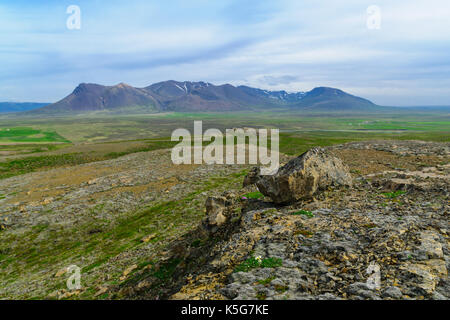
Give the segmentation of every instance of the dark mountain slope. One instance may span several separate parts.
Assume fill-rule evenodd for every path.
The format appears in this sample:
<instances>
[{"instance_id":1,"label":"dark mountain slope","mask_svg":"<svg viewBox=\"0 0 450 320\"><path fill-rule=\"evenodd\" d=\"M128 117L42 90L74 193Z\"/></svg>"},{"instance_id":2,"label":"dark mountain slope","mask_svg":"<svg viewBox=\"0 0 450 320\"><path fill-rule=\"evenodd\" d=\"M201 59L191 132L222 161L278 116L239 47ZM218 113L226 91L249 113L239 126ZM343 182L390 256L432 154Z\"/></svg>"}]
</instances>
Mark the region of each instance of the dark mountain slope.
<instances>
[{"instance_id":1,"label":"dark mountain slope","mask_svg":"<svg viewBox=\"0 0 450 320\"><path fill-rule=\"evenodd\" d=\"M207 111L211 112L289 108L311 111L376 111L380 107L365 99L348 94L338 89L323 87L316 88L308 92L289 93L285 91L271 91L243 86L237 87L227 84L217 86L206 82L180 82L171 80L153 84L144 88L135 88L122 83L114 86L104 86L96 84L81 84L69 95L60 101L53 104L32 112L42 113L41 112L58 114L62 112L69 113L78 113L103 110L112 111L131 112L191 111L196 112Z\"/></svg>"},{"instance_id":2,"label":"dark mountain slope","mask_svg":"<svg viewBox=\"0 0 450 320\"><path fill-rule=\"evenodd\" d=\"M96 84L90 84L82 83L68 96L61 100L55 103L38 110L40 112L72 112L76 113L80 112L104 110L112 110L124 107L147 107L151 110L157 110L158 104L156 100L145 90L132 87L122 83L115 86L104 86Z\"/></svg>"},{"instance_id":3,"label":"dark mountain slope","mask_svg":"<svg viewBox=\"0 0 450 320\"><path fill-rule=\"evenodd\" d=\"M160 102L164 110L177 111L231 111L260 106L268 106L272 104L267 98L250 95L239 88L228 84L217 86L203 82L179 82L171 80L166 82L157 83L145 88L148 91Z\"/></svg>"},{"instance_id":4,"label":"dark mountain slope","mask_svg":"<svg viewBox=\"0 0 450 320\"><path fill-rule=\"evenodd\" d=\"M293 107L317 111L347 111L351 110L368 111L374 110L380 107L368 100L347 93L339 89L324 87L318 87L304 94L304 95L299 102L294 104Z\"/></svg>"}]
</instances>

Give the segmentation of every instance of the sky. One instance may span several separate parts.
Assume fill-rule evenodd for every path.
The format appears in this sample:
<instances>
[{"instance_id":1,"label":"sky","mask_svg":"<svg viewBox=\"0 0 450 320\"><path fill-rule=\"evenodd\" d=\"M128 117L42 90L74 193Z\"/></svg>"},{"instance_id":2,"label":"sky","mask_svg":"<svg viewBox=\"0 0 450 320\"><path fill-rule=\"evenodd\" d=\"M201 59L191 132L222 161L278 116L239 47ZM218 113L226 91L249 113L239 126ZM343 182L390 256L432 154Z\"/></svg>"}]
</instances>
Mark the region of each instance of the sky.
<instances>
[{"instance_id":1,"label":"sky","mask_svg":"<svg viewBox=\"0 0 450 320\"><path fill-rule=\"evenodd\" d=\"M204 81L219 84L247 85L272 90L307 91L319 86L334 87L369 99L378 104L392 106L435 105L450 105L450 2L446 0L347 0L343 1L327 0L223 0L219 1L205 0L68 0L1 0L0 5L0 101L21 101L54 102L71 93L78 84L84 82L111 85L123 82L140 88L163 80ZM67 8L75 4L80 10L79 18Z\"/></svg>"}]
</instances>

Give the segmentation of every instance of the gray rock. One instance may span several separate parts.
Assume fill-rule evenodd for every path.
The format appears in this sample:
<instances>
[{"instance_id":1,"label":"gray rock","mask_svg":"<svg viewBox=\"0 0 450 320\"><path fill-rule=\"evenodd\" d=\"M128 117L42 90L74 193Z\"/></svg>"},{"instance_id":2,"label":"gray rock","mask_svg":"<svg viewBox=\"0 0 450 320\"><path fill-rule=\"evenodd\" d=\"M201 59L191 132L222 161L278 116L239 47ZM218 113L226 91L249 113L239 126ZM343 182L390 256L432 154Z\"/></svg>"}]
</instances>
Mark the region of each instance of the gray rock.
<instances>
[{"instance_id":1,"label":"gray rock","mask_svg":"<svg viewBox=\"0 0 450 320\"><path fill-rule=\"evenodd\" d=\"M392 286L390 286L383 290L382 297L384 298L401 299L403 295L400 289L396 287Z\"/></svg>"},{"instance_id":2,"label":"gray rock","mask_svg":"<svg viewBox=\"0 0 450 320\"><path fill-rule=\"evenodd\" d=\"M448 298L438 292L434 292L432 298L434 300L448 300Z\"/></svg>"},{"instance_id":3,"label":"gray rock","mask_svg":"<svg viewBox=\"0 0 450 320\"><path fill-rule=\"evenodd\" d=\"M255 167L251 169L251 170L246 176L244 179L243 184L244 189L246 186L254 184L259 180L260 176L260 169L257 167Z\"/></svg>"},{"instance_id":4,"label":"gray rock","mask_svg":"<svg viewBox=\"0 0 450 320\"><path fill-rule=\"evenodd\" d=\"M236 272L238 273L233 273L231 276L233 282L238 282L243 284L250 283L256 281L256 277L252 273L244 272Z\"/></svg>"},{"instance_id":5,"label":"gray rock","mask_svg":"<svg viewBox=\"0 0 450 320\"><path fill-rule=\"evenodd\" d=\"M221 289L220 290L221 293L225 296L231 299L233 299L237 297L241 286L239 283L232 283Z\"/></svg>"},{"instance_id":6,"label":"gray rock","mask_svg":"<svg viewBox=\"0 0 450 320\"><path fill-rule=\"evenodd\" d=\"M211 197L207 198L205 205L206 209L206 214L207 216L203 223L205 229L212 233L214 233L218 228L227 223L232 215L233 211L233 206L236 201L236 195L230 192L223 192L222 196L216 197Z\"/></svg>"},{"instance_id":7,"label":"gray rock","mask_svg":"<svg viewBox=\"0 0 450 320\"><path fill-rule=\"evenodd\" d=\"M359 282L355 282L348 286L347 290L347 294L355 296L355 298L360 297L366 299L377 299L378 297L376 293L368 288L366 283Z\"/></svg>"},{"instance_id":8,"label":"gray rock","mask_svg":"<svg viewBox=\"0 0 450 320\"><path fill-rule=\"evenodd\" d=\"M314 148L289 162L279 170L275 175L261 176L257 179L252 177L247 180L256 181L257 188L265 195L268 196L276 203L286 203L305 198L310 198L319 190L325 189L331 186L348 185L352 185L352 179L348 169L341 160L331 155L321 148Z\"/></svg>"}]
</instances>

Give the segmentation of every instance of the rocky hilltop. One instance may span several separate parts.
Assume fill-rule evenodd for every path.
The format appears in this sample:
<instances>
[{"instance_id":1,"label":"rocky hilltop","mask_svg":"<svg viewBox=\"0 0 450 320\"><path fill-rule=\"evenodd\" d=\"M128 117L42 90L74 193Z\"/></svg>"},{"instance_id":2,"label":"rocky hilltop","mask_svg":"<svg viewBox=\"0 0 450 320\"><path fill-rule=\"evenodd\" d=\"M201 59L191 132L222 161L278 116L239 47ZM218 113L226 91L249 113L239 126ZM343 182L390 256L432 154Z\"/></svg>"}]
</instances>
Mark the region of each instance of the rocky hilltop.
<instances>
[{"instance_id":1,"label":"rocky hilltop","mask_svg":"<svg viewBox=\"0 0 450 320\"><path fill-rule=\"evenodd\" d=\"M172 165L169 149L131 154L115 159L30 173L0 181L0 268L0 298L97 299L450 299L448 272L450 267L449 212L450 144L414 141L367 141L316 149L297 157L282 156L280 160L284 165L274 177L259 176L258 170L248 166ZM67 290L68 269L72 265L80 266L82 272L81 289Z\"/></svg>"},{"instance_id":2,"label":"rocky hilltop","mask_svg":"<svg viewBox=\"0 0 450 320\"><path fill-rule=\"evenodd\" d=\"M450 299L450 285L448 270L450 266L449 217L449 193L450 172L448 144L413 142L377 142L354 143L322 149L314 149L290 161L274 176L259 177L255 168L244 180L245 188L236 192L227 191L223 195L208 198L206 202L207 216L197 230L174 243L165 260L155 268L163 269L175 261L177 266L170 283L163 289L155 285L158 280L140 273L138 282L132 282L120 288L120 292L128 297L147 298L163 297L176 299ZM259 197L249 196L257 194L255 184L263 194Z\"/></svg>"}]
</instances>

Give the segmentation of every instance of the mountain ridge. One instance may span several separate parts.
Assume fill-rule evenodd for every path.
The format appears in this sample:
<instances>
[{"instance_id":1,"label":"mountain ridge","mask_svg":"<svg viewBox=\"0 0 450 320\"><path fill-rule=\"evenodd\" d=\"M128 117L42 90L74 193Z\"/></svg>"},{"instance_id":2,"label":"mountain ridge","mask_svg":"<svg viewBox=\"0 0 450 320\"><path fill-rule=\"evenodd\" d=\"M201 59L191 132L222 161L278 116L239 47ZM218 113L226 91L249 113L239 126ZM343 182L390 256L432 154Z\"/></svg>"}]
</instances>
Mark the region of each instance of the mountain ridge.
<instances>
[{"instance_id":1,"label":"mountain ridge","mask_svg":"<svg viewBox=\"0 0 450 320\"><path fill-rule=\"evenodd\" d=\"M286 108L291 109L326 111L351 110L374 110L381 107L366 99L355 96L335 88L319 87L307 92L302 91L290 93L284 90L272 91L242 85L237 87L230 84L216 85L201 81L197 82L169 80L155 83L143 88L137 88L124 83L108 86L92 83L81 83L67 96L59 101L36 110L30 111L32 113L80 113L94 111L124 111L136 108L141 111L150 112L205 112L274 109Z\"/></svg>"}]
</instances>

